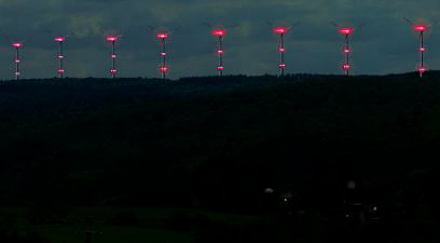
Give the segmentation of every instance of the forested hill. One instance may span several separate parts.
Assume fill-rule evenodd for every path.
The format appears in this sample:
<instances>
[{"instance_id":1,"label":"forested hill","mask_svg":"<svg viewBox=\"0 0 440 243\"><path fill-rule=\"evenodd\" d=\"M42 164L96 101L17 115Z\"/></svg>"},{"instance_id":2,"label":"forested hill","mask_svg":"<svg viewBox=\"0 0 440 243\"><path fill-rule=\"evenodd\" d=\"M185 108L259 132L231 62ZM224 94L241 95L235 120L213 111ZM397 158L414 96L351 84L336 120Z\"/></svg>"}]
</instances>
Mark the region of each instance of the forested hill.
<instances>
[{"instance_id":1,"label":"forested hill","mask_svg":"<svg viewBox=\"0 0 440 243\"><path fill-rule=\"evenodd\" d=\"M242 168L264 168L280 190L307 190L310 181L323 168L347 166L372 188L384 183L394 185L408 176L418 181L418 173L424 176L436 167L440 134L440 73L431 72L422 80L415 74L380 76L353 76L297 75L278 78L271 76L250 77L242 76L195 78L187 78L174 81L134 79L103 80L99 79L35 80L0 82L0 198L4 204L26 203L49 199L81 205L100 204L189 204L193 188L191 178L202 168L220 166L225 170L238 171Z\"/></svg>"}]
</instances>

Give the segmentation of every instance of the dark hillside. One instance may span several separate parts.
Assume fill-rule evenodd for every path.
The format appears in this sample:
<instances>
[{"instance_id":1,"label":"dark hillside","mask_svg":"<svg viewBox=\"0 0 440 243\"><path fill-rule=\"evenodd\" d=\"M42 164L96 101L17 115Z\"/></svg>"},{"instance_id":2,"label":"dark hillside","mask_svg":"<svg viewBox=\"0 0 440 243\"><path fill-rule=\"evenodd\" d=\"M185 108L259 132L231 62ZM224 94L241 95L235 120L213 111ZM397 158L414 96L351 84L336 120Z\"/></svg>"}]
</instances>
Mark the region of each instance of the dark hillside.
<instances>
[{"instance_id":1,"label":"dark hillside","mask_svg":"<svg viewBox=\"0 0 440 243\"><path fill-rule=\"evenodd\" d=\"M374 197L393 197L387 191L398 187L405 193L418 193L417 197L426 200L424 178L436 168L440 133L440 74L432 73L426 79L420 80L413 74L400 75L351 77L302 75L289 76L283 79L268 76L256 77L236 76L221 78L190 78L174 81L132 79L120 80L67 80L54 85L55 80L34 80L0 83L0 156L2 204L12 204L51 200L76 205L173 205L188 206L195 201L208 206L224 207L238 201L250 206L259 200L254 191L261 187L275 187L280 194L284 191L297 191L306 201L319 202L328 181L321 181L326 176L331 180L338 180L345 175L355 176ZM408 180L417 180L410 187L406 185Z\"/></svg>"}]
</instances>

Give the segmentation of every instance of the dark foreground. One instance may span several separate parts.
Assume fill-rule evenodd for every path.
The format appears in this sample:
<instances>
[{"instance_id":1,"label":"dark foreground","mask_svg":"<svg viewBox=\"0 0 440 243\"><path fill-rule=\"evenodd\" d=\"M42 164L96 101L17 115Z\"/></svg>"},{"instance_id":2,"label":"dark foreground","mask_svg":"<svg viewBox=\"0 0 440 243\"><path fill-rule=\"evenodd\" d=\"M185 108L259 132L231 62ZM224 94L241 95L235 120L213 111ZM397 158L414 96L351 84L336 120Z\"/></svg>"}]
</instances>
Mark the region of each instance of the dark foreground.
<instances>
[{"instance_id":1,"label":"dark foreground","mask_svg":"<svg viewBox=\"0 0 440 243\"><path fill-rule=\"evenodd\" d=\"M440 174L437 158L440 144L440 74L434 72L422 81L413 74L373 77L353 77L298 75L280 79L268 76L260 77L191 78L173 81L131 79L111 80L33 80L0 84L0 219L0 242L298 242L437 242L440 238L437 232L440 202L437 198Z\"/></svg>"}]
</instances>

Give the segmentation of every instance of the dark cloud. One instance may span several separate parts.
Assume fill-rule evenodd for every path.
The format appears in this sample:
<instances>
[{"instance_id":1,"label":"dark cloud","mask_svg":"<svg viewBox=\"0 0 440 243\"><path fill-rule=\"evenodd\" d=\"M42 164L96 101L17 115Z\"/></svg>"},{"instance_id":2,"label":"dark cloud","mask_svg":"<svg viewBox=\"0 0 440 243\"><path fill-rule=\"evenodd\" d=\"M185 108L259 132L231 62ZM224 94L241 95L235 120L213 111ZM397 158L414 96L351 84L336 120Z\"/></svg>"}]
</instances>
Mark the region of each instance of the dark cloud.
<instances>
[{"instance_id":1,"label":"dark cloud","mask_svg":"<svg viewBox=\"0 0 440 243\"><path fill-rule=\"evenodd\" d=\"M418 1L403 0L399 1L321 0L226 0L220 1L198 0L152 0L148 1L126 0L41 0L0 0L0 32L12 39L26 39L23 51L23 73L25 77L54 77L55 62L54 57L55 47L48 29L55 34L70 34L66 47L66 66L69 76L108 76L108 47L104 39L105 33L117 32L124 34L118 47L121 76L157 76L158 52L159 46L148 26L155 26L170 30L181 27L178 31L173 32L170 39L170 55L171 77L215 74L215 39L209 35L210 30L203 22L218 23L229 25L240 24L237 28L231 29L225 39L226 53L225 57L227 73L238 73L253 74L276 73L277 54L275 50L276 38L267 24L267 20L277 23L292 23L300 21L300 25L294 27L287 37L287 61L290 72L340 73L339 66L342 59L340 52L341 38L329 21L354 24L366 23L365 27L355 33L353 39L355 74L374 73L403 72L411 70L416 66L416 38L412 35L410 27L402 21L402 17L421 18L434 22L440 18L437 12L440 2L432 0ZM0 79L11 79L13 50L8 45L8 41L3 37L0 50ZM435 46L439 35L434 27L427 40L428 50L427 61L432 69L440 66L440 49Z\"/></svg>"}]
</instances>

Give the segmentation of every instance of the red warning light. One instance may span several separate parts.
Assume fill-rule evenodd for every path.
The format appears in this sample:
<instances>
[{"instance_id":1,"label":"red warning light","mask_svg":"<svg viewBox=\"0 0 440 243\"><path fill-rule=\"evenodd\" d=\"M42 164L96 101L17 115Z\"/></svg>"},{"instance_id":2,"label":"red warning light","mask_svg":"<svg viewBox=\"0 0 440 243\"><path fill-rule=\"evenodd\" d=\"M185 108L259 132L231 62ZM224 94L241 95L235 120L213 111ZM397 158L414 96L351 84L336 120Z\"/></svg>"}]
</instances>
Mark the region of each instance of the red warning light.
<instances>
[{"instance_id":1,"label":"red warning light","mask_svg":"<svg viewBox=\"0 0 440 243\"><path fill-rule=\"evenodd\" d=\"M219 36L224 36L226 33L227 32L223 29L218 29L213 31L213 35L217 36L221 37Z\"/></svg>"},{"instance_id":2,"label":"red warning light","mask_svg":"<svg viewBox=\"0 0 440 243\"><path fill-rule=\"evenodd\" d=\"M160 72L163 73L167 73L168 71L168 67L164 66L160 67Z\"/></svg>"},{"instance_id":3,"label":"red warning light","mask_svg":"<svg viewBox=\"0 0 440 243\"><path fill-rule=\"evenodd\" d=\"M419 52L426 52L426 48L424 47L420 47L419 50Z\"/></svg>"},{"instance_id":4,"label":"red warning light","mask_svg":"<svg viewBox=\"0 0 440 243\"><path fill-rule=\"evenodd\" d=\"M55 37L55 39L54 40L58 42L64 42L65 41L65 37Z\"/></svg>"},{"instance_id":5,"label":"red warning light","mask_svg":"<svg viewBox=\"0 0 440 243\"><path fill-rule=\"evenodd\" d=\"M114 36L108 36L107 39L107 41L114 42L118 40L118 37Z\"/></svg>"},{"instance_id":6,"label":"red warning light","mask_svg":"<svg viewBox=\"0 0 440 243\"><path fill-rule=\"evenodd\" d=\"M222 71L224 70L224 67L223 66L219 66L218 65L217 70Z\"/></svg>"},{"instance_id":7,"label":"red warning light","mask_svg":"<svg viewBox=\"0 0 440 243\"><path fill-rule=\"evenodd\" d=\"M350 70L351 68L352 67L348 64L344 64L342 68L345 70Z\"/></svg>"},{"instance_id":8,"label":"red warning light","mask_svg":"<svg viewBox=\"0 0 440 243\"><path fill-rule=\"evenodd\" d=\"M59 69L56 71L60 74L62 74L66 71L63 69Z\"/></svg>"},{"instance_id":9,"label":"red warning light","mask_svg":"<svg viewBox=\"0 0 440 243\"><path fill-rule=\"evenodd\" d=\"M223 55L224 54L224 50L217 50L217 54L219 55Z\"/></svg>"},{"instance_id":10,"label":"red warning light","mask_svg":"<svg viewBox=\"0 0 440 243\"><path fill-rule=\"evenodd\" d=\"M345 53L350 53L350 49L346 48L342 51Z\"/></svg>"},{"instance_id":11,"label":"red warning light","mask_svg":"<svg viewBox=\"0 0 440 243\"><path fill-rule=\"evenodd\" d=\"M346 27L339 29L339 33L346 35L349 35L353 33L354 29L349 27Z\"/></svg>"},{"instance_id":12,"label":"red warning light","mask_svg":"<svg viewBox=\"0 0 440 243\"><path fill-rule=\"evenodd\" d=\"M19 48L23 46L23 44L21 43L13 43L12 46L16 48Z\"/></svg>"},{"instance_id":13,"label":"red warning light","mask_svg":"<svg viewBox=\"0 0 440 243\"><path fill-rule=\"evenodd\" d=\"M157 38L164 39L168 38L168 34L166 33L158 33L157 36Z\"/></svg>"},{"instance_id":14,"label":"red warning light","mask_svg":"<svg viewBox=\"0 0 440 243\"><path fill-rule=\"evenodd\" d=\"M282 63L280 64L279 65L280 70L281 69L285 69L286 68L286 64Z\"/></svg>"},{"instance_id":15,"label":"red warning light","mask_svg":"<svg viewBox=\"0 0 440 243\"><path fill-rule=\"evenodd\" d=\"M111 74L115 74L119 71L116 69L110 69L110 72Z\"/></svg>"},{"instance_id":16,"label":"red warning light","mask_svg":"<svg viewBox=\"0 0 440 243\"><path fill-rule=\"evenodd\" d=\"M287 28L283 27L276 27L275 29L274 27L274 32L278 34L285 34L287 32Z\"/></svg>"},{"instance_id":17,"label":"red warning light","mask_svg":"<svg viewBox=\"0 0 440 243\"><path fill-rule=\"evenodd\" d=\"M417 31L423 32L427 30L427 27L424 25L416 25L415 27L414 25L414 30Z\"/></svg>"},{"instance_id":18,"label":"red warning light","mask_svg":"<svg viewBox=\"0 0 440 243\"><path fill-rule=\"evenodd\" d=\"M283 47L281 47L280 49L279 47L279 52L285 52L287 50Z\"/></svg>"},{"instance_id":19,"label":"red warning light","mask_svg":"<svg viewBox=\"0 0 440 243\"><path fill-rule=\"evenodd\" d=\"M419 73L422 74L426 72L427 71L425 67L419 67L418 70Z\"/></svg>"}]
</instances>

